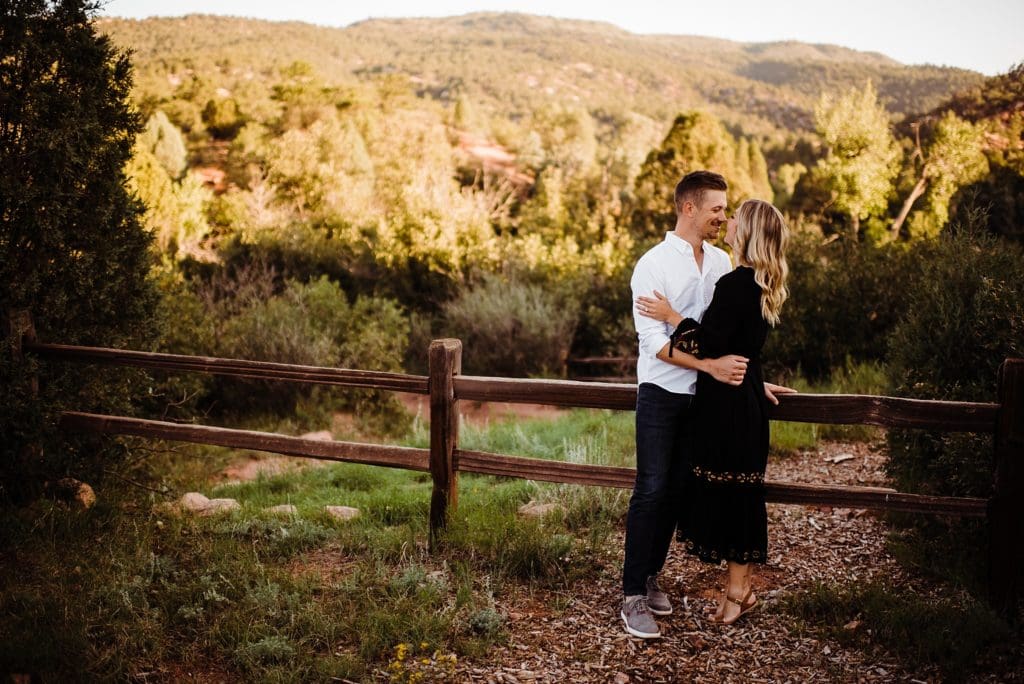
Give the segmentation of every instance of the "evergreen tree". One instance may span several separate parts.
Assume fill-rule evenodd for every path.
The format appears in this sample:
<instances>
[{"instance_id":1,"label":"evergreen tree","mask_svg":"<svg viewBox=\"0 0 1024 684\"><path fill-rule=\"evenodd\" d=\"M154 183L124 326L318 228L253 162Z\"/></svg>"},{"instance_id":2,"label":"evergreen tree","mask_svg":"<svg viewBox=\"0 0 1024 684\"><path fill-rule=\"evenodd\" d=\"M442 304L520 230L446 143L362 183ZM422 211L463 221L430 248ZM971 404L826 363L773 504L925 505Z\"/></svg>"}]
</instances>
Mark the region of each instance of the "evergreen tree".
<instances>
[{"instance_id":1,"label":"evergreen tree","mask_svg":"<svg viewBox=\"0 0 1024 684\"><path fill-rule=\"evenodd\" d=\"M770 200L772 196L763 157L745 138L737 141L714 116L701 112L691 112L677 117L661 146L649 154L636 180L635 200L632 208L631 225L638 235L654 236L672 228L676 222L672 199L675 186L685 174L698 169L708 169L722 174L729 184L728 201L734 206L745 199L757 196Z\"/></svg>"},{"instance_id":2,"label":"evergreen tree","mask_svg":"<svg viewBox=\"0 0 1024 684\"><path fill-rule=\"evenodd\" d=\"M140 224L141 205L125 189L124 167L140 128L138 116L129 106L131 75L129 59L94 29L91 19L99 4L81 0L8 0L0 11L0 190L0 312L30 309L40 338L47 341L137 348L152 310L153 296L147 277L150 266L149 238ZM42 366L39 398L33 398L24 382L24 370L6 349L0 356L0 500L29 496L42 479L68 473L91 479L111 463L101 451L77 437L61 443L53 421L61 408L124 411L129 388L116 372L104 373L72 364L49 363Z\"/></svg>"}]
</instances>

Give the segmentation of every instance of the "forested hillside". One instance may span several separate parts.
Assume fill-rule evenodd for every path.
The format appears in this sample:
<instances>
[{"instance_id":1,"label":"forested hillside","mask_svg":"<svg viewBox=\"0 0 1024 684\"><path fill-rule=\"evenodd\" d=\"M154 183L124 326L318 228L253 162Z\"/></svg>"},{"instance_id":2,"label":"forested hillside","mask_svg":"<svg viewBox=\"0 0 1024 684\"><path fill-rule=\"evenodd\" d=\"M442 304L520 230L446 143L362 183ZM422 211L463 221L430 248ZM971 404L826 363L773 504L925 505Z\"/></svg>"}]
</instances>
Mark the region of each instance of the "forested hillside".
<instances>
[{"instance_id":1,"label":"forested hillside","mask_svg":"<svg viewBox=\"0 0 1024 684\"><path fill-rule=\"evenodd\" d=\"M905 67L884 56L833 46L791 42L747 44L692 36L639 36L607 24L514 14L475 14L441 19L368 20L346 28L326 28L309 25L206 16L138 21L104 20L101 26L120 43L134 49L140 89L160 99L173 95L179 78L197 74L215 86L234 89L245 83L272 81L281 68L297 60L307 62L327 82L341 83L383 74L401 74L411 78L419 95L446 102L464 96L479 104L488 115L515 119L552 102L575 102L593 111L633 111L663 121L684 110L700 107L710 110L736 131L780 140L786 133L812 130L814 104L822 92L840 92L873 80L882 103L896 116L932 109L953 93L981 82L980 74L957 69L926 66Z\"/></svg>"}]
</instances>

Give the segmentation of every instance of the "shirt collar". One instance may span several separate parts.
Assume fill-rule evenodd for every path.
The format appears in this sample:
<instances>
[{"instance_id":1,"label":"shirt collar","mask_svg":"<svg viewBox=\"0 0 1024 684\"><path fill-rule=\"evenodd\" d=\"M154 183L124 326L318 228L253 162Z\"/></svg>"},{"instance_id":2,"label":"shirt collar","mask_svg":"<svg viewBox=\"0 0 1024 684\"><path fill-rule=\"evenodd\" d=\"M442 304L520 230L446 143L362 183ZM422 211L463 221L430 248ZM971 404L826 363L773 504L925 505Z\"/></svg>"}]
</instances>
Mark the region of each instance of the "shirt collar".
<instances>
[{"instance_id":1,"label":"shirt collar","mask_svg":"<svg viewBox=\"0 0 1024 684\"><path fill-rule=\"evenodd\" d=\"M694 257L694 251L692 245L687 241L681 238L673 232L667 232L665 236L665 242L685 256L692 258ZM703 248L706 255L708 252L706 241L702 241Z\"/></svg>"}]
</instances>

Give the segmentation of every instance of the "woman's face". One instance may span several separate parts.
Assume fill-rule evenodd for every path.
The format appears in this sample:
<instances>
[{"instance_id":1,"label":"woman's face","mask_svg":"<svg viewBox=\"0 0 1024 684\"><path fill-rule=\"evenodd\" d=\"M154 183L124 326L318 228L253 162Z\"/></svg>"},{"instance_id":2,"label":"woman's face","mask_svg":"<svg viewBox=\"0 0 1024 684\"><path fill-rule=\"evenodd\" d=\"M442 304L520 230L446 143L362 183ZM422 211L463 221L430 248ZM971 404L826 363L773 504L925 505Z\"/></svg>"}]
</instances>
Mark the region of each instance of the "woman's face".
<instances>
[{"instance_id":1,"label":"woman's face","mask_svg":"<svg viewBox=\"0 0 1024 684\"><path fill-rule=\"evenodd\" d=\"M728 218L726 232L724 240L727 245L734 250L736 249L736 244L735 244L738 220L735 216Z\"/></svg>"}]
</instances>

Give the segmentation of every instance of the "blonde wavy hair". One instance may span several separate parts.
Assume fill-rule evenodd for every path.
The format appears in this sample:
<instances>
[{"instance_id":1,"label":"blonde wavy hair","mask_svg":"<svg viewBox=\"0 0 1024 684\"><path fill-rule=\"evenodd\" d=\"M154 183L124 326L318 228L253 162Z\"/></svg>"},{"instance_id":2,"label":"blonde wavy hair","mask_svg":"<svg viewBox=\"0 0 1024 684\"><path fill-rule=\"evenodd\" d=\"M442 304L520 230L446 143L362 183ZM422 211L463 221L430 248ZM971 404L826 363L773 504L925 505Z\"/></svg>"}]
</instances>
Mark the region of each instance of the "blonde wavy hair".
<instances>
[{"instance_id":1,"label":"blonde wavy hair","mask_svg":"<svg viewBox=\"0 0 1024 684\"><path fill-rule=\"evenodd\" d=\"M747 265L753 268L755 280L762 290L761 309L764 318L772 327L778 324L782 307L788 296L786 281L788 274L788 267L785 257L785 250L788 240L789 232L781 212L770 203L762 200L751 199L743 202L737 210L736 257L738 265Z\"/></svg>"}]
</instances>

